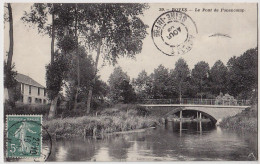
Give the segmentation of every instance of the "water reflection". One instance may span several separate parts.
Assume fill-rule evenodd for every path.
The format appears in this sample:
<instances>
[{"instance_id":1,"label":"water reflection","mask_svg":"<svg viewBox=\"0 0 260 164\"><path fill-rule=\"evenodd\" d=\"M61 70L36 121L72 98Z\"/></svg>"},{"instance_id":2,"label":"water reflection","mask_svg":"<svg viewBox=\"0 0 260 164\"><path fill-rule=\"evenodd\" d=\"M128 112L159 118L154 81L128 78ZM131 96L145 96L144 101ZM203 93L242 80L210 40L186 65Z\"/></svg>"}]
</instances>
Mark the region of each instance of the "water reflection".
<instances>
[{"instance_id":1,"label":"water reflection","mask_svg":"<svg viewBox=\"0 0 260 164\"><path fill-rule=\"evenodd\" d=\"M218 127L216 127L211 123L195 122L191 123L169 122L166 126L140 133L136 133L120 135L112 135L102 140L96 140L92 138L65 140L58 140L53 145L53 150L50 158L48 159L51 161L158 161L171 161L194 160L249 160L248 154L253 153L255 157L257 154L257 138L256 134L248 134L244 135L229 131L223 130Z\"/></svg>"}]
</instances>

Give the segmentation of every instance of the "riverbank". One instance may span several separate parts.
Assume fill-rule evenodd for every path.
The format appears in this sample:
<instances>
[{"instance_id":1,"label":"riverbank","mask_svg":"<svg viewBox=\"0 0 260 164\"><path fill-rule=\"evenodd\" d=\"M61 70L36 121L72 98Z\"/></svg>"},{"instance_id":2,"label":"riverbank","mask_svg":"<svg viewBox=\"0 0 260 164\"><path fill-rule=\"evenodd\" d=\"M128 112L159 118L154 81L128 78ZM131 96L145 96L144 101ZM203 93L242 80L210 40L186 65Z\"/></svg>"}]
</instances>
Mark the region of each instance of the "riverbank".
<instances>
[{"instance_id":1,"label":"riverbank","mask_svg":"<svg viewBox=\"0 0 260 164\"><path fill-rule=\"evenodd\" d=\"M253 132L257 132L257 105L253 105L252 107L245 110L243 112L231 117L226 118L221 121L219 125L221 127L227 129L237 130Z\"/></svg>"},{"instance_id":2,"label":"riverbank","mask_svg":"<svg viewBox=\"0 0 260 164\"><path fill-rule=\"evenodd\" d=\"M142 109L137 106L121 106L119 107L105 109L96 116L85 116L79 117L61 118L50 120L44 121L44 125L52 137L57 138L69 138L78 137L91 136L101 138L107 134L118 132L122 132L153 127L159 124L159 119L155 117L150 116Z\"/></svg>"}]
</instances>

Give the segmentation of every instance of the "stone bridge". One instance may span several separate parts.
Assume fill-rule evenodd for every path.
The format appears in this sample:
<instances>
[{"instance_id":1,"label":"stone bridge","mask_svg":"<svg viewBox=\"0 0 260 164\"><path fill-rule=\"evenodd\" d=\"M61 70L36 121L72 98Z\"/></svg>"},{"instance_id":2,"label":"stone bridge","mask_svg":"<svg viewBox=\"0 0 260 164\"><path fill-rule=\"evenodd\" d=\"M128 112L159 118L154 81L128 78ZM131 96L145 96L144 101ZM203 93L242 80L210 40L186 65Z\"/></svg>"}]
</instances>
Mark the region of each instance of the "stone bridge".
<instances>
[{"instance_id":1,"label":"stone bridge","mask_svg":"<svg viewBox=\"0 0 260 164\"><path fill-rule=\"evenodd\" d=\"M247 108L251 107L249 106L244 106L216 105L201 105L181 104L140 104L140 106L144 106L145 107L149 110L160 112L161 116L166 118L168 116L184 110L191 111L198 111L196 112L200 113L200 118L202 114L203 115L211 119L211 121L215 123L221 120L226 117L231 116L233 116L239 113L240 113Z\"/></svg>"}]
</instances>

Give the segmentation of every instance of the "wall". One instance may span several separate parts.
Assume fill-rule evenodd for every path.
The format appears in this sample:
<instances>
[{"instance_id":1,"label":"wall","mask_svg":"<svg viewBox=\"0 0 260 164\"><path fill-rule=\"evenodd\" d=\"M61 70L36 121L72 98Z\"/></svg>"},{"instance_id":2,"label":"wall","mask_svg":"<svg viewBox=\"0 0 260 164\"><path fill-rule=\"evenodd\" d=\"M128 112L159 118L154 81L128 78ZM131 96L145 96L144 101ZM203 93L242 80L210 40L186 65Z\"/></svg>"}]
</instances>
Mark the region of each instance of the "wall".
<instances>
[{"instance_id":1,"label":"wall","mask_svg":"<svg viewBox=\"0 0 260 164\"><path fill-rule=\"evenodd\" d=\"M29 102L28 98L31 97L31 102L32 104L36 103L40 103L40 102L38 102L36 102L36 97L38 100L39 101L39 99L41 99L41 105L42 104L44 104L44 100L45 100L47 104L48 102L47 96L44 96L44 88L40 88L40 93L38 96L38 87L32 86L31 87L31 94L29 94L29 85L25 84L24 85L24 92L22 92L23 98L23 103L29 103ZM21 92L22 90L22 85L21 87Z\"/></svg>"}]
</instances>

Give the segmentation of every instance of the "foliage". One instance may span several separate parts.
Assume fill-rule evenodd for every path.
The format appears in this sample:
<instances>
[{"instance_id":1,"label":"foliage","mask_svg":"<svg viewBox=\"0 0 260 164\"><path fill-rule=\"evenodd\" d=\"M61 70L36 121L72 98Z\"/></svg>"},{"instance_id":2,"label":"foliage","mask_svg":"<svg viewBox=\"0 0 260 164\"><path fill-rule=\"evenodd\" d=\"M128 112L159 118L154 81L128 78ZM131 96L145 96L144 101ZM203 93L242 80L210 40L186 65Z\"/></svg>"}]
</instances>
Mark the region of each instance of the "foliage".
<instances>
[{"instance_id":1,"label":"foliage","mask_svg":"<svg viewBox=\"0 0 260 164\"><path fill-rule=\"evenodd\" d=\"M153 98L160 99L165 98L169 98L170 94L169 87L169 73L168 69L163 66L164 65L159 65L158 68L154 69L154 73L151 75L153 79L153 86L152 90L153 94Z\"/></svg>"},{"instance_id":2,"label":"foliage","mask_svg":"<svg viewBox=\"0 0 260 164\"><path fill-rule=\"evenodd\" d=\"M66 76L68 69L67 64L68 66L68 62L65 56L60 54L57 51L56 53L54 62L47 65L46 68L46 84L47 94L50 100L53 100L58 94L61 90L62 89L63 81L66 77Z\"/></svg>"},{"instance_id":3,"label":"foliage","mask_svg":"<svg viewBox=\"0 0 260 164\"><path fill-rule=\"evenodd\" d=\"M135 89L136 95L137 93L137 98L140 99L148 99L153 97L151 97L152 89L152 79L150 75L149 77L147 73L144 69L143 71L139 73L137 78L133 80L133 86Z\"/></svg>"},{"instance_id":4,"label":"foliage","mask_svg":"<svg viewBox=\"0 0 260 164\"><path fill-rule=\"evenodd\" d=\"M91 116L93 117L86 116L74 118L70 118L56 119L44 121L44 125L52 136L58 138L64 137L65 138L77 137L87 135L91 136L96 135L94 136L101 135L105 135L109 133L127 131L152 127L154 127L159 124L159 120L154 117L150 117L145 114L142 109L136 109L137 106L133 106L129 106L131 107L123 106L129 110L125 110L116 108L108 108L104 110L97 116Z\"/></svg>"},{"instance_id":5,"label":"foliage","mask_svg":"<svg viewBox=\"0 0 260 164\"><path fill-rule=\"evenodd\" d=\"M11 107L7 104L5 102L4 107L4 115L7 116L5 115L18 114L36 114L40 115L47 116L49 111L50 105L44 105L34 104L30 104L16 103L16 105L15 107Z\"/></svg>"},{"instance_id":6,"label":"foliage","mask_svg":"<svg viewBox=\"0 0 260 164\"><path fill-rule=\"evenodd\" d=\"M31 7L29 13L25 11L24 14L24 15L21 19L24 21L22 22L28 23L29 27L35 27L33 26L37 25L38 32L43 34L47 34L50 36L52 36L52 25L53 24L49 23L48 17L49 19L49 15L53 14L57 15L60 9L60 4L56 3L50 4L52 3L34 3ZM54 8L55 6L55 10Z\"/></svg>"},{"instance_id":7,"label":"foliage","mask_svg":"<svg viewBox=\"0 0 260 164\"><path fill-rule=\"evenodd\" d=\"M86 26L82 27L82 34L85 34L87 44L97 52L97 43L101 42L101 49L105 59L111 63L115 64L117 60L120 56L124 56L133 57L142 50L142 41L145 37L147 35L146 28L148 28L138 16L143 14L143 10L148 8L147 4L137 4L133 3L129 4L122 4L118 3L114 4L110 3L105 3L101 4L79 4L79 10L82 11L79 16L82 20L82 22L87 22Z\"/></svg>"},{"instance_id":8,"label":"foliage","mask_svg":"<svg viewBox=\"0 0 260 164\"><path fill-rule=\"evenodd\" d=\"M186 62L183 58L181 58L175 63L175 67L172 73L171 73L173 77L174 85L179 94L180 97L186 93L189 87L189 85L190 71Z\"/></svg>"},{"instance_id":9,"label":"foliage","mask_svg":"<svg viewBox=\"0 0 260 164\"><path fill-rule=\"evenodd\" d=\"M80 47L78 51L77 50L79 56L80 80L80 93L78 99L79 101L83 101L82 98L87 96L86 95L88 90L92 79L93 79L94 75L94 68L93 61L91 56L87 55L85 49L82 47ZM78 77L77 70L77 65L78 59L76 55L74 54L77 52L73 51L72 54L69 55L69 59L70 63L68 66L70 68L68 71L68 73L66 79L66 94L70 101L75 99L75 95L77 84L78 86L77 75Z\"/></svg>"},{"instance_id":10,"label":"foliage","mask_svg":"<svg viewBox=\"0 0 260 164\"><path fill-rule=\"evenodd\" d=\"M257 132L257 124L258 126L257 119L257 105L255 105L251 108L249 108L234 116L230 117L228 117L224 119L220 122L220 126L223 128L232 129L237 131L238 130L242 131Z\"/></svg>"},{"instance_id":11,"label":"foliage","mask_svg":"<svg viewBox=\"0 0 260 164\"><path fill-rule=\"evenodd\" d=\"M222 61L218 60L218 62L217 60L211 69L210 68L210 73L209 77L210 81L210 87L211 91L215 96L219 94L221 92L225 93L227 92L227 88L228 70L227 68Z\"/></svg>"},{"instance_id":12,"label":"foliage","mask_svg":"<svg viewBox=\"0 0 260 164\"><path fill-rule=\"evenodd\" d=\"M143 22L138 16L143 14L143 10L148 8L147 4L132 3L130 4L120 4L104 3L96 4L92 3L86 4L80 3L82 4L73 3L75 4L63 3L44 3L46 4L36 3L31 7L31 12L25 14L22 21L38 25L37 27L40 33L48 33L52 38L52 49L54 49L54 34L57 40L57 45L65 54L73 51L77 48L79 43L83 43L87 47L89 52L93 51L97 52L97 57L95 63L94 77L91 82L95 85L98 62L100 53L104 54L103 58L110 63L115 64L117 59L121 56L126 56L132 58L134 58L136 54L141 52L142 48L142 41L147 34L146 30L147 26ZM93 87L89 87L89 100L91 100ZM49 15L52 15L52 24L49 24ZM80 42L78 42L78 36L81 36ZM122 86L128 88L127 83ZM57 93L57 91L53 91L53 93ZM53 89L57 88L55 85ZM77 86L77 92L79 87Z\"/></svg>"},{"instance_id":13,"label":"foliage","mask_svg":"<svg viewBox=\"0 0 260 164\"><path fill-rule=\"evenodd\" d=\"M108 79L110 89L109 96L114 103L120 102L127 103L135 101L136 97L134 90L131 84L130 83L130 78L125 71L124 73L121 67L116 67L111 75L110 74L109 81Z\"/></svg>"},{"instance_id":14,"label":"foliage","mask_svg":"<svg viewBox=\"0 0 260 164\"><path fill-rule=\"evenodd\" d=\"M191 79L194 91L195 91L197 97L204 97L209 90L208 86L209 84L208 78L209 76L209 66L207 62L201 61L196 64L192 70L191 75Z\"/></svg>"},{"instance_id":15,"label":"foliage","mask_svg":"<svg viewBox=\"0 0 260 164\"><path fill-rule=\"evenodd\" d=\"M14 70L15 66L14 63L11 68L8 67L6 62L4 62L4 87L7 88L12 88L16 87L17 83L17 79L16 81L15 76L17 75L17 71Z\"/></svg>"},{"instance_id":16,"label":"foliage","mask_svg":"<svg viewBox=\"0 0 260 164\"><path fill-rule=\"evenodd\" d=\"M82 102L86 101L87 95L91 84L92 86L92 80L94 77L94 65L92 57L89 55L87 55L85 49L81 46L78 51L80 59L79 61L80 73L80 85L79 94L77 100L78 102ZM69 100L70 101L74 101L75 97L75 93L77 89L76 86L78 85L77 82L77 59L76 55L71 55L69 56L70 64L69 69L66 80L66 95ZM95 100L96 99L103 99L106 95L108 91L108 87L106 83L102 81L97 76L97 80L93 87L94 87L93 94L94 102Z\"/></svg>"},{"instance_id":17,"label":"foliage","mask_svg":"<svg viewBox=\"0 0 260 164\"><path fill-rule=\"evenodd\" d=\"M255 93L253 92L257 92L258 74L257 72L258 68L258 54L257 47L253 49L247 50L244 54L238 57L234 57L229 60L227 66L228 64L229 74L228 72L229 81L228 90L230 94L239 97L239 98L248 99L252 98Z\"/></svg>"}]
</instances>

